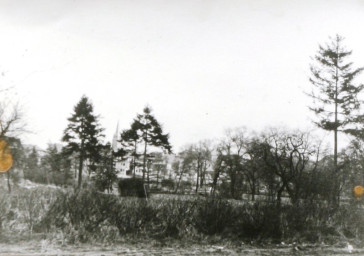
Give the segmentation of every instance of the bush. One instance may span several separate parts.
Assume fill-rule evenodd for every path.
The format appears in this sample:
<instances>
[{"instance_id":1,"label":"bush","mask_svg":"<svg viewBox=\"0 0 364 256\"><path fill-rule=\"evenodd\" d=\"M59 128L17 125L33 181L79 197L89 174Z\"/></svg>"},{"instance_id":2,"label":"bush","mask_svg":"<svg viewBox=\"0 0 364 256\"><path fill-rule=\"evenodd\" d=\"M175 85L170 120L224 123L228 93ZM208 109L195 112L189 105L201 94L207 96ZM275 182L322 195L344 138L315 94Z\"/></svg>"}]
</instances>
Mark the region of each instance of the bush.
<instances>
[{"instance_id":1,"label":"bush","mask_svg":"<svg viewBox=\"0 0 364 256\"><path fill-rule=\"evenodd\" d=\"M236 221L233 227L233 232L242 238L253 239L264 239L269 238L275 240L279 240L282 234L280 224L280 212L276 205L272 204L267 204L255 203L253 204L248 204L238 207L234 207L234 215L238 216Z\"/></svg>"},{"instance_id":2,"label":"bush","mask_svg":"<svg viewBox=\"0 0 364 256\"><path fill-rule=\"evenodd\" d=\"M102 229L105 230L105 224L109 218L109 215L113 206L117 204L117 198L114 196L100 193L95 190L87 191L89 190L82 190L78 192L63 193L58 196L57 200L53 203L40 225L44 229L51 230L52 228L61 229L70 236L72 236L74 241L86 242L92 238L99 237Z\"/></svg>"},{"instance_id":3,"label":"bush","mask_svg":"<svg viewBox=\"0 0 364 256\"><path fill-rule=\"evenodd\" d=\"M133 196L141 198L147 197L146 196L144 188L144 184L142 180L142 179L135 178L131 178L129 179L120 179L118 183L118 188L120 196Z\"/></svg>"},{"instance_id":4,"label":"bush","mask_svg":"<svg viewBox=\"0 0 364 256\"><path fill-rule=\"evenodd\" d=\"M13 233L13 232L20 233L26 233L31 234L35 231L37 226L47 213L49 207L54 201L58 192L57 190L44 187L40 187L31 189L19 188L14 189L11 194L1 188L0 193L1 193L0 202L0 228L2 232Z\"/></svg>"},{"instance_id":5,"label":"bush","mask_svg":"<svg viewBox=\"0 0 364 256\"><path fill-rule=\"evenodd\" d=\"M165 188L169 191L173 191L175 186L175 182L171 179L164 179L161 181L161 185L164 189Z\"/></svg>"},{"instance_id":6,"label":"bush","mask_svg":"<svg viewBox=\"0 0 364 256\"><path fill-rule=\"evenodd\" d=\"M63 172L54 172L50 174L51 176L50 182L57 186L64 186L64 185L68 186L72 186L73 184L73 180L71 179L67 179L67 178Z\"/></svg>"},{"instance_id":7,"label":"bush","mask_svg":"<svg viewBox=\"0 0 364 256\"><path fill-rule=\"evenodd\" d=\"M120 234L146 234L154 220L157 213L155 208L151 204L144 200L137 199L131 198L119 200L117 204L113 207L110 213L110 222L118 228Z\"/></svg>"},{"instance_id":8,"label":"bush","mask_svg":"<svg viewBox=\"0 0 364 256\"><path fill-rule=\"evenodd\" d=\"M195 212L197 204L197 200L184 200L176 199L164 200L162 199L156 202L158 202L157 206L156 221L153 226L153 232L155 236L162 237L182 237L192 235L194 231Z\"/></svg>"},{"instance_id":9,"label":"bush","mask_svg":"<svg viewBox=\"0 0 364 256\"><path fill-rule=\"evenodd\" d=\"M180 183L178 190L179 193L184 193L188 192L188 193L192 191L193 189L192 183L189 181L183 181L183 179Z\"/></svg>"},{"instance_id":10,"label":"bush","mask_svg":"<svg viewBox=\"0 0 364 256\"><path fill-rule=\"evenodd\" d=\"M197 205L196 213L195 218L195 228L199 231L203 233L208 235L212 235L222 233L225 229L233 224L237 216L233 216L233 208L232 204L224 200L220 199L216 199L208 199L204 200Z\"/></svg>"},{"instance_id":11,"label":"bush","mask_svg":"<svg viewBox=\"0 0 364 256\"><path fill-rule=\"evenodd\" d=\"M174 238L216 236L232 239L262 240L308 242L319 242L334 238L342 240L342 235L352 239L363 239L364 219L359 205L345 205L335 211L327 205L318 203L279 206L265 203L244 204L240 201L201 197L192 199L184 197L179 197L172 199L154 199L146 200L138 198L127 198L104 194L96 191L83 190L77 193L72 192L60 193L45 215L41 214L36 216L44 216L40 222L41 226L47 230L62 230L69 242L104 241L116 241L118 237L128 235L157 238L174 237ZM3 207L8 215L7 205L0 202L0 211Z\"/></svg>"}]
</instances>

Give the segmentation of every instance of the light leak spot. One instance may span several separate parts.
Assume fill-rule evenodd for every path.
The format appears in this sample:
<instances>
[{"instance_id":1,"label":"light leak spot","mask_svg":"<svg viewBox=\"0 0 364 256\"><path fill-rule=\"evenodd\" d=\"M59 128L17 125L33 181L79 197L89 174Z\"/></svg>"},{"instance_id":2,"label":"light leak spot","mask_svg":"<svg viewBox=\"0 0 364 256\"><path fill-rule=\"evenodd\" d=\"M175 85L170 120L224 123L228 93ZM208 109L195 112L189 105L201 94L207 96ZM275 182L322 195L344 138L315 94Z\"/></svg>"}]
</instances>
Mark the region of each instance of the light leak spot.
<instances>
[{"instance_id":1,"label":"light leak spot","mask_svg":"<svg viewBox=\"0 0 364 256\"><path fill-rule=\"evenodd\" d=\"M0 140L0 172L6 172L12 167L13 163L13 157L9 146L4 140Z\"/></svg>"},{"instance_id":2,"label":"light leak spot","mask_svg":"<svg viewBox=\"0 0 364 256\"><path fill-rule=\"evenodd\" d=\"M364 187L362 186L355 186L353 190L354 194L354 195L358 200L361 199L364 194Z\"/></svg>"}]
</instances>

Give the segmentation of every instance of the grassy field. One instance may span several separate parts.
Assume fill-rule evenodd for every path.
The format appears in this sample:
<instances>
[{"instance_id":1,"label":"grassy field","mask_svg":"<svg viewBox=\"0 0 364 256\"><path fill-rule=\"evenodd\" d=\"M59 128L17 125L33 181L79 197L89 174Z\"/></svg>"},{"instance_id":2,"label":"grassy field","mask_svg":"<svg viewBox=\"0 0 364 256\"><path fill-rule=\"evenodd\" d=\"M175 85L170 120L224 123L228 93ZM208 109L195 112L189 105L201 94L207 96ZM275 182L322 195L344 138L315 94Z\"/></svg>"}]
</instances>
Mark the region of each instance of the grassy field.
<instances>
[{"instance_id":1,"label":"grassy field","mask_svg":"<svg viewBox=\"0 0 364 256\"><path fill-rule=\"evenodd\" d=\"M76 250L79 255L91 245L99 245L91 250L97 251L108 250L112 256L119 251L128 250L132 252L145 251L154 251L158 256L158 249L166 256L171 248L180 249L181 255L187 255L188 249L194 247L196 251L211 255L220 255L226 253L220 248L225 248L232 256L242 250L264 250L275 252L279 255L290 255L296 244L312 253L345 252L346 242L350 242L358 250L364 247L364 211L361 204L353 201L335 210L326 205L318 203L280 206L259 202L247 204L224 199L198 197L178 198L180 197L142 199L136 198L124 198L114 195L109 195L86 189L76 193L51 186L28 184L14 188L10 195L3 185L0 189L0 234L1 252L25 254L27 248L47 256L58 251ZM51 250L48 255L44 248ZM112 250L119 247L118 251Z\"/></svg>"}]
</instances>

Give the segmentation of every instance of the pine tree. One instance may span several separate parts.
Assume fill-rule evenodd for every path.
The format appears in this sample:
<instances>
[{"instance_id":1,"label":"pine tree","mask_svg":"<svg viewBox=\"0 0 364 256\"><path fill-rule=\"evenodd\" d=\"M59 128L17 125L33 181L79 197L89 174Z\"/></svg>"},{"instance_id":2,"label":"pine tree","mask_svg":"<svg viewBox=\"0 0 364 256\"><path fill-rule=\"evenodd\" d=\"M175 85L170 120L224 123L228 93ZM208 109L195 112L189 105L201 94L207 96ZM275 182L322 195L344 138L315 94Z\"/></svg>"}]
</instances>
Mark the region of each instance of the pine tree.
<instances>
[{"instance_id":1,"label":"pine tree","mask_svg":"<svg viewBox=\"0 0 364 256\"><path fill-rule=\"evenodd\" d=\"M94 178L96 187L101 191L107 190L110 193L113 189L112 185L117 178L115 167L114 154L113 150L109 142L107 144L102 146L101 151L101 161L99 161L98 165L97 163L96 174Z\"/></svg>"},{"instance_id":2,"label":"pine tree","mask_svg":"<svg viewBox=\"0 0 364 256\"><path fill-rule=\"evenodd\" d=\"M126 155L126 154L130 154L132 157L132 163L131 167L133 172L133 176L135 179L135 171L137 163L137 160L139 157L137 150L138 143L140 142L140 136L138 135L139 123L135 121L131 125L130 129L125 130L121 133L119 142L121 143L121 149L118 151L117 156L121 156L122 157Z\"/></svg>"},{"instance_id":3,"label":"pine tree","mask_svg":"<svg viewBox=\"0 0 364 256\"><path fill-rule=\"evenodd\" d=\"M314 106L309 108L316 114L318 120L314 123L319 127L325 130L334 132L334 177L335 182L334 189L336 191L333 196L333 203L339 203L340 194L340 187L338 175L338 132L343 132L353 134L357 134L361 129L357 126L363 124L363 118L359 115L359 110L361 102L357 97L364 87L362 84L358 85L354 84L354 79L363 71L363 67L354 69L348 59L353 52L345 49L343 45L343 37L337 35L332 39L330 43L323 46L319 45L319 50L317 54L314 58L315 62L311 67L311 76L310 81L313 86L312 92L307 94L313 99Z\"/></svg>"},{"instance_id":4,"label":"pine tree","mask_svg":"<svg viewBox=\"0 0 364 256\"><path fill-rule=\"evenodd\" d=\"M38 169L39 169L39 154L36 148L34 147L33 146L31 150L28 154L26 158L26 161L24 173L24 178L27 179L32 180L30 181L40 182L44 183L44 179L41 176Z\"/></svg>"},{"instance_id":5,"label":"pine tree","mask_svg":"<svg viewBox=\"0 0 364 256\"><path fill-rule=\"evenodd\" d=\"M41 164L40 168L44 171L47 183L53 183L57 185L66 185L70 177L70 169L71 169L69 164L70 160L62 151L58 149L56 144L49 144L44 154L41 159Z\"/></svg>"},{"instance_id":6,"label":"pine tree","mask_svg":"<svg viewBox=\"0 0 364 256\"><path fill-rule=\"evenodd\" d=\"M67 143L65 149L68 154L77 153L79 161L78 168L78 189L80 189L82 181L82 175L84 164L88 163L89 170L95 170L96 163L100 160L100 154L99 154L101 145L99 141L102 136L103 138L102 131L103 131L98 122L98 117L93 112L93 105L86 96L83 96L79 102L74 108L74 112L70 118L68 118L69 123L66 129L65 129L62 141Z\"/></svg>"},{"instance_id":7,"label":"pine tree","mask_svg":"<svg viewBox=\"0 0 364 256\"><path fill-rule=\"evenodd\" d=\"M52 177L55 172L59 173L61 170L61 159L59 156L58 151L56 145L53 145L49 144L45 152L45 154L41 159L41 169L44 171L47 183L47 184L50 183L50 177L51 175Z\"/></svg>"},{"instance_id":8,"label":"pine tree","mask_svg":"<svg viewBox=\"0 0 364 256\"><path fill-rule=\"evenodd\" d=\"M317 54L314 58L315 62L311 67L311 76L310 81L313 86L312 92L308 94L314 100L314 106L309 108L316 114L318 120L314 123L319 127L325 130L334 132L334 163L336 173L337 171L338 147L338 131L351 133L355 132L350 125L355 124L358 120L358 116L357 112L360 107L360 102L357 97L363 88L363 84L357 85L354 84L354 80L363 70L363 68L352 69L352 63L346 59L353 53L349 51L342 45L343 37L337 35L330 43L323 46L319 45L319 50Z\"/></svg>"},{"instance_id":9,"label":"pine tree","mask_svg":"<svg viewBox=\"0 0 364 256\"><path fill-rule=\"evenodd\" d=\"M136 119L134 120L138 135L141 139L144 147L143 152L143 175L142 179L145 180L145 175L146 171L148 154L147 155L148 150L148 146L156 147L158 148L162 148L171 154L171 146L169 142L169 134L164 134L161 126L154 116L151 113L151 108L147 106L143 109L143 114L138 114Z\"/></svg>"}]
</instances>

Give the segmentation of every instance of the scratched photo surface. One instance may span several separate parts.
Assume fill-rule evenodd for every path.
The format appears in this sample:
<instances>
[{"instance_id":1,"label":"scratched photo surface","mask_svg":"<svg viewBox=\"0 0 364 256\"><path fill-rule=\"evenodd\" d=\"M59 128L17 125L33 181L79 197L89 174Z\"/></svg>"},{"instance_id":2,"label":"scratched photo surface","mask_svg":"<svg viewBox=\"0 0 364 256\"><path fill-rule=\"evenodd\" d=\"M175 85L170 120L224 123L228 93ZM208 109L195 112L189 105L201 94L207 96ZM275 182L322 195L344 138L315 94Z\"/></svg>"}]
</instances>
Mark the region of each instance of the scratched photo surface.
<instances>
[{"instance_id":1,"label":"scratched photo surface","mask_svg":"<svg viewBox=\"0 0 364 256\"><path fill-rule=\"evenodd\" d=\"M364 254L364 63L364 2L357 0L276 1L172 0L53 0L0 0L0 255L315 255Z\"/></svg>"}]
</instances>

